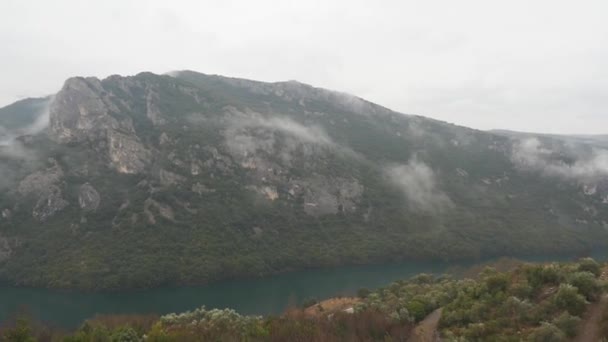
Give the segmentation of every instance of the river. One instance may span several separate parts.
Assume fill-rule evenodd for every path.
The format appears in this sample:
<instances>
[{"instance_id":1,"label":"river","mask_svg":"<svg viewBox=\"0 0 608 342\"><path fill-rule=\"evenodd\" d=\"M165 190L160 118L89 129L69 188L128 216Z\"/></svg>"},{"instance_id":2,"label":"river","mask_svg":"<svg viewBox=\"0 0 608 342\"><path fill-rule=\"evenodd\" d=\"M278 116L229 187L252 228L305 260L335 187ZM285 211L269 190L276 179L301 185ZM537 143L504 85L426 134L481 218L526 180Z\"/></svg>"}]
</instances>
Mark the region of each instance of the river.
<instances>
[{"instance_id":1,"label":"river","mask_svg":"<svg viewBox=\"0 0 608 342\"><path fill-rule=\"evenodd\" d=\"M473 262L409 262L393 264L354 266L347 266L330 269L306 270L255 279L245 279L216 282L208 285L192 287L167 287L154 289L113 293L87 293L6 286L0 286L0 323L19 311L24 311L37 319L55 326L66 328L76 328L84 319L92 317L97 314L140 314L151 313L162 314L187 311L204 305L208 308L232 308L243 314L279 314L291 305L297 305L310 298L326 298L342 295L354 295L359 288L372 289L387 285L392 281L408 278L419 273L431 273L440 274L453 267L471 267ZM573 260L572 256L523 258L529 261L556 261ZM608 260L605 254L594 253L595 260Z\"/></svg>"}]
</instances>

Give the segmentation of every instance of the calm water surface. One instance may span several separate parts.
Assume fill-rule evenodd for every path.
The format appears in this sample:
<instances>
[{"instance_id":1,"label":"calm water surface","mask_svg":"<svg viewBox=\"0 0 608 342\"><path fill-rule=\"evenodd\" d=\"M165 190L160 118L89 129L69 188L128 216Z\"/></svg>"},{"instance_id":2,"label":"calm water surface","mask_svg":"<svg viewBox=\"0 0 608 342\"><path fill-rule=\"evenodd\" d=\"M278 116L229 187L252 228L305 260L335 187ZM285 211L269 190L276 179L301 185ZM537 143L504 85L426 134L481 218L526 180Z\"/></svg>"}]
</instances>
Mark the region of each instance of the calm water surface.
<instances>
[{"instance_id":1,"label":"calm water surface","mask_svg":"<svg viewBox=\"0 0 608 342\"><path fill-rule=\"evenodd\" d=\"M82 293L30 288L19 288L7 286L0 286L0 321L7 319L11 314L24 309L38 319L60 327L71 328L78 326L83 320L97 314L142 313L152 313L163 314L190 310L204 305L208 308L232 308L243 314L280 314L290 305L296 305L309 298L326 298L339 295L354 295L358 289L365 287L371 289L387 285L392 281L408 278L419 273L442 273L453 267L467 267L475 264L471 262L448 263L444 262L409 262L396 264L352 266L329 269L300 271L257 279L235 280L218 282L203 286L193 287L164 288L116 293ZM546 257L524 258L529 261L557 261L572 260L573 257ZM608 260L608 254L596 253L595 260Z\"/></svg>"}]
</instances>

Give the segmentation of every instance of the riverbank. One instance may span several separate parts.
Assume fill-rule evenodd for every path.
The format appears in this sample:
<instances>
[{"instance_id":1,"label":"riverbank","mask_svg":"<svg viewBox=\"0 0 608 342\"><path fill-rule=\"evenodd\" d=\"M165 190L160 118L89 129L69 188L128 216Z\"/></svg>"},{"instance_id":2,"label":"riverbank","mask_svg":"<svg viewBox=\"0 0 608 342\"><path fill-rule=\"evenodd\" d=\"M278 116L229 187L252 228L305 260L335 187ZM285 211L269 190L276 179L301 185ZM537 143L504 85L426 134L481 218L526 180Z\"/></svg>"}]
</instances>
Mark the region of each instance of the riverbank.
<instances>
[{"instance_id":1,"label":"riverbank","mask_svg":"<svg viewBox=\"0 0 608 342\"><path fill-rule=\"evenodd\" d=\"M243 314L262 315L283 313L288 307L295 307L312 298L319 300L341 296L354 296L360 288L374 289L386 285L396 280L405 279L420 273L428 273L439 274L447 272L454 274L467 270L473 266L498 260L489 259L484 261L454 262L412 262L377 265L347 266L336 268L299 271L264 278L224 281L196 287L171 287L137 291L128 291L117 293L87 293L4 286L0 286L0 323L16 312L25 310L38 320L58 327L73 328L79 325L83 320L99 314L163 314L188 311L203 305L209 308L232 308ZM576 256L538 256L522 259L530 262L561 261L573 260ZM596 260L608 260L604 255L596 255Z\"/></svg>"}]
</instances>

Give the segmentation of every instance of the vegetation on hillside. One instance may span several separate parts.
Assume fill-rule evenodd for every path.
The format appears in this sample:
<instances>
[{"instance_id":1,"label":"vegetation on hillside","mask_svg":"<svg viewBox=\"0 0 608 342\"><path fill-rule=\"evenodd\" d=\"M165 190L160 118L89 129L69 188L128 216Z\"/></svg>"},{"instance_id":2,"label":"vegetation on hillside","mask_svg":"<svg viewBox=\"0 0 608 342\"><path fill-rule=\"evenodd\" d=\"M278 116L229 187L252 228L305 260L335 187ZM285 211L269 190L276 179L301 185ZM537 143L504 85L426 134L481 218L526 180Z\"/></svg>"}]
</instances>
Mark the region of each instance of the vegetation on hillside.
<instances>
[{"instance_id":1,"label":"vegetation on hillside","mask_svg":"<svg viewBox=\"0 0 608 342\"><path fill-rule=\"evenodd\" d=\"M88 290L115 290L174 285L200 284L220 279L269 275L295 269L404 260L477 260L484 257L584 252L606 244L608 233L604 226L608 220L601 185L585 195L581 187L584 180L552 178L534 170L522 169L511 160L511 152L517 142L503 136L456 126L420 117L400 114L351 96L290 82L273 84L183 72L174 77L144 73L131 77L114 76L98 82L104 90L94 94L114 102L106 109L113 120L123 120L134 136L153 156L141 174L124 174L111 167L102 133L92 133L89 141L59 144L45 133L20 139L20 151L29 151L26 159L0 153L0 279L17 285ZM29 175L47 175L55 164L62 170L54 183L29 193L19 192L19 184ZM40 196L53 187L67 205L42 222L33 217L34 208L54 202ZM99 207L89 210L79 206L79 189L86 183L99 193ZM577 164L559 141L545 140L543 148L555 150L556 165Z\"/></svg>"}]
</instances>

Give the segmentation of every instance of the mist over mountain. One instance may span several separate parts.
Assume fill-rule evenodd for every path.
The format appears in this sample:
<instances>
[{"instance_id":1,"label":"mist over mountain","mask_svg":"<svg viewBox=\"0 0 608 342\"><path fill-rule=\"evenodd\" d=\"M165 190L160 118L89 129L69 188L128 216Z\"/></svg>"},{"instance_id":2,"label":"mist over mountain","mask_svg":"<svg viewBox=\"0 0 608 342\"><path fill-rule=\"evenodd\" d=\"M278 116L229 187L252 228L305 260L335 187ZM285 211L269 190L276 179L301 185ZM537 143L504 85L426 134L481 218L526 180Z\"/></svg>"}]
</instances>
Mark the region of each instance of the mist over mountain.
<instances>
[{"instance_id":1,"label":"mist over mountain","mask_svg":"<svg viewBox=\"0 0 608 342\"><path fill-rule=\"evenodd\" d=\"M555 136L498 131L484 132L419 116L399 113L349 94L317 88L294 81L269 83L182 71L164 75L144 73L129 77L113 76L103 79L77 77L68 79L61 90L50 98L24 100L0 109L0 279L16 284L65 288L102 289L150 287L168 284L196 284L227 277L256 276L300 268L414 259L473 259L490 256L582 252L606 245L608 229L608 139L600 136Z\"/></svg>"}]
</instances>

